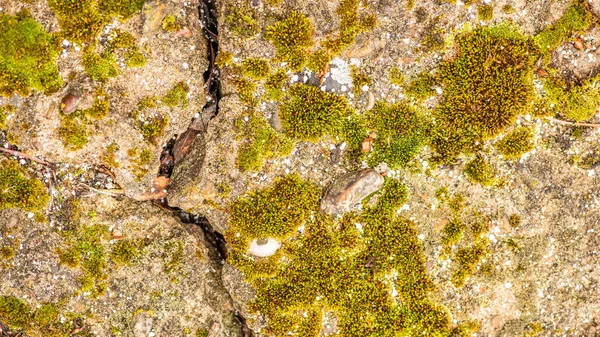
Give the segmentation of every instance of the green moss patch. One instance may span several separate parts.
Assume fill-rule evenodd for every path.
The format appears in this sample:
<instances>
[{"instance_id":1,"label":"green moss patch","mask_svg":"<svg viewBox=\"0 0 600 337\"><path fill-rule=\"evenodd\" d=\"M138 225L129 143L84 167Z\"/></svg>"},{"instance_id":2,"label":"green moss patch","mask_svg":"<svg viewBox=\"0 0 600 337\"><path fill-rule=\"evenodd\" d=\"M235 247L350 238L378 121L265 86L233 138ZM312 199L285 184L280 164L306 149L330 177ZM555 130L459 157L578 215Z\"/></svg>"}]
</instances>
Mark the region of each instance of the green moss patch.
<instances>
[{"instance_id":1,"label":"green moss patch","mask_svg":"<svg viewBox=\"0 0 600 337\"><path fill-rule=\"evenodd\" d=\"M435 79L429 72L424 72L417 75L407 86L405 91L407 96L419 100L424 100L436 94L436 90L432 87L435 85Z\"/></svg>"},{"instance_id":2,"label":"green moss patch","mask_svg":"<svg viewBox=\"0 0 600 337\"><path fill-rule=\"evenodd\" d=\"M470 161L465 165L464 174L472 181L480 184L483 186L492 186L496 181L496 176L494 167L482 156L478 155Z\"/></svg>"},{"instance_id":3,"label":"green moss patch","mask_svg":"<svg viewBox=\"0 0 600 337\"><path fill-rule=\"evenodd\" d=\"M479 20L484 21L488 21L493 19L493 10L494 10L493 6L489 5L481 5L477 7L477 15Z\"/></svg>"},{"instance_id":4,"label":"green moss patch","mask_svg":"<svg viewBox=\"0 0 600 337\"><path fill-rule=\"evenodd\" d=\"M249 58L243 61L242 68L242 75L250 77L256 80L261 80L268 76L270 72L270 66L268 60L264 59L253 58Z\"/></svg>"},{"instance_id":5,"label":"green moss patch","mask_svg":"<svg viewBox=\"0 0 600 337\"><path fill-rule=\"evenodd\" d=\"M58 130L59 136L66 149L73 151L81 149L87 144L89 134L88 125L92 124L91 119L100 120L107 116L110 111L110 99L107 93L100 86L95 93L95 100L93 104L90 108L75 111L68 114L61 113L61 124Z\"/></svg>"},{"instance_id":6,"label":"green moss patch","mask_svg":"<svg viewBox=\"0 0 600 337\"><path fill-rule=\"evenodd\" d=\"M354 88L353 91L355 98L358 98L362 92L362 88L365 86L370 86L373 82L373 81L368 75L361 71L355 66L353 66L351 70L352 84Z\"/></svg>"},{"instance_id":7,"label":"green moss patch","mask_svg":"<svg viewBox=\"0 0 600 337\"><path fill-rule=\"evenodd\" d=\"M244 124L242 132L247 141L239 150L237 159L238 167L243 171L259 171L263 168L264 161L281 157L288 156L294 148L294 142L272 128L267 122L265 118L252 111L249 117L245 116L249 121Z\"/></svg>"},{"instance_id":8,"label":"green moss patch","mask_svg":"<svg viewBox=\"0 0 600 337\"><path fill-rule=\"evenodd\" d=\"M58 337L66 337L71 335L70 333L74 328L72 322L69 320L62 322L60 318L60 308L55 304L49 303L45 303L35 310L31 310L28 304L22 300L12 296L0 296L0 322L7 324L9 328L23 330L26 335L31 336Z\"/></svg>"},{"instance_id":9,"label":"green moss patch","mask_svg":"<svg viewBox=\"0 0 600 337\"><path fill-rule=\"evenodd\" d=\"M557 77L548 78L544 83L544 88L547 94L546 99L548 104L552 104L559 112L568 118L580 122L589 119L595 115L597 109L600 104L600 75L587 79L579 83L568 83L561 78Z\"/></svg>"},{"instance_id":10,"label":"green moss patch","mask_svg":"<svg viewBox=\"0 0 600 337\"><path fill-rule=\"evenodd\" d=\"M388 105L382 102L377 102L373 109L367 112L363 119L368 130L377 133L373 143L373 151L368 161L370 166L375 166L382 162L387 163L390 168L396 169L407 164L420 150L427 140L427 133L426 135L427 124L418 111L405 103L399 103L392 105Z\"/></svg>"},{"instance_id":11,"label":"green moss patch","mask_svg":"<svg viewBox=\"0 0 600 337\"><path fill-rule=\"evenodd\" d=\"M60 37L76 43L91 43L98 35L103 27L115 18L124 20L128 19L141 10L146 0L49 0L48 4L57 17L61 28Z\"/></svg>"},{"instance_id":12,"label":"green moss patch","mask_svg":"<svg viewBox=\"0 0 600 337\"><path fill-rule=\"evenodd\" d=\"M534 149L533 139L534 135L530 128L522 127L518 127L506 135L495 144L498 151L502 154L505 159L514 160L521 158L522 155Z\"/></svg>"},{"instance_id":13,"label":"green moss patch","mask_svg":"<svg viewBox=\"0 0 600 337\"><path fill-rule=\"evenodd\" d=\"M535 60L535 47L530 39L524 36L512 26L501 25L492 27L481 27L456 37L457 53L455 59L441 63L438 72L437 78L443 88L443 99L434 111L435 127L432 144L436 154L436 160L440 162L451 162L458 154L473 152L480 149L485 140L495 137L505 128L513 123L517 115L525 113L533 94L532 78L533 64Z\"/></svg>"},{"instance_id":14,"label":"green moss patch","mask_svg":"<svg viewBox=\"0 0 600 337\"><path fill-rule=\"evenodd\" d=\"M162 99L162 102L167 106L172 108L176 107L180 105L184 107L188 104L188 100L187 95L190 89L185 82L178 82L172 87Z\"/></svg>"},{"instance_id":15,"label":"green moss patch","mask_svg":"<svg viewBox=\"0 0 600 337\"><path fill-rule=\"evenodd\" d=\"M115 58L113 52L109 50L106 51L100 55L90 49L86 49L83 54L82 59L82 63L87 74L93 79L98 81L105 82L109 79L117 76L119 73Z\"/></svg>"},{"instance_id":16,"label":"green moss patch","mask_svg":"<svg viewBox=\"0 0 600 337\"><path fill-rule=\"evenodd\" d=\"M279 60L287 62L290 69L294 71L300 71L306 60L307 49L311 47L314 43L312 38L313 26L311 21L304 15L294 10L287 18L268 27L266 31L266 39L274 44L277 54Z\"/></svg>"},{"instance_id":17,"label":"green moss patch","mask_svg":"<svg viewBox=\"0 0 600 337\"><path fill-rule=\"evenodd\" d=\"M260 26L257 20L257 14L255 10L246 5L238 5L234 6L228 6L228 12L225 17L225 22L230 31L243 38L248 38L257 34L260 30Z\"/></svg>"},{"instance_id":18,"label":"green moss patch","mask_svg":"<svg viewBox=\"0 0 600 337\"><path fill-rule=\"evenodd\" d=\"M581 0L573 0L563 16L554 23L543 30L534 38L535 43L546 57L548 60L550 52L564 42L574 34L587 30L593 21L593 17L586 7L585 1Z\"/></svg>"},{"instance_id":19,"label":"green moss patch","mask_svg":"<svg viewBox=\"0 0 600 337\"><path fill-rule=\"evenodd\" d=\"M268 77L265 83L266 98L271 100L278 101L284 96L283 88L285 83L287 79L287 75L283 69L279 69Z\"/></svg>"},{"instance_id":20,"label":"green moss patch","mask_svg":"<svg viewBox=\"0 0 600 337\"><path fill-rule=\"evenodd\" d=\"M9 97L16 93L24 96L29 95L32 89L44 92L51 92L59 89L63 83L55 64L59 51L56 47L53 39L38 22L33 19L27 11L21 11L15 16L0 14L0 49L2 53L0 60L0 95Z\"/></svg>"},{"instance_id":21,"label":"green moss patch","mask_svg":"<svg viewBox=\"0 0 600 337\"><path fill-rule=\"evenodd\" d=\"M351 115L352 111L345 97L330 93L325 92L316 87L308 85L297 85L290 88L288 99L284 101L280 108L279 115L282 122L282 131L291 138L296 139L315 142L325 135L329 135L336 136L341 134L344 119Z\"/></svg>"},{"instance_id":22,"label":"green moss patch","mask_svg":"<svg viewBox=\"0 0 600 337\"><path fill-rule=\"evenodd\" d=\"M398 180L387 179L375 205L366 207L362 214L349 214L336 221L318 212L318 191L312 184L302 181L296 176L286 176L269 187L239 200L232 205L231 227L225 234L232 247L229 262L240 268L258 293L256 299L248 303L250 311L260 311L270 319L264 332L271 335L318 336L324 312L331 310L337 319L340 336L449 335L452 330L450 316L445 308L437 304L429 297L435 286L425 272L425 260L414 223L404 218L395 216L397 210L407 199L406 189ZM262 237L278 237L282 242L282 248L269 258L252 258L245 254L251 239Z\"/></svg>"},{"instance_id":23,"label":"green moss patch","mask_svg":"<svg viewBox=\"0 0 600 337\"><path fill-rule=\"evenodd\" d=\"M45 187L40 180L29 175L16 161L10 160L4 160L0 162L0 209L13 208L19 208L27 212L42 212L48 204L49 198Z\"/></svg>"}]
</instances>

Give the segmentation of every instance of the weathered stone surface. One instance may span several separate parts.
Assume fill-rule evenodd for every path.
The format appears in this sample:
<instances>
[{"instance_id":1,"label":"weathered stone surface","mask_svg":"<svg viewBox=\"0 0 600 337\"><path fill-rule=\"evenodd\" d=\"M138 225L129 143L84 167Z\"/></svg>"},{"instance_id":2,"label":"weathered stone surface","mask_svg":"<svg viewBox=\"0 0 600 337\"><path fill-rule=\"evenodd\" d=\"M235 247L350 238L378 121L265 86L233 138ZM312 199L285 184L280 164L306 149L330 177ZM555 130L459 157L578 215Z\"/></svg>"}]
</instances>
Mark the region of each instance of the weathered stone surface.
<instances>
[{"instance_id":1,"label":"weathered stone surface","mask_svg":"<svg viewBox=\"0 0 600 337\"><path fill-rule=\"evenodd\" d=\"M348 211L354 206L360 203L366 197L370 194L377 191L383 186L384 178L374 170L370 169L366 169L360 171L350 172L336 180L333 183L326 191L320 206L322 211L331 214L340 214Z\"/></svg>"},{"instance_id":2,"label":"weathered stone surface","mask_svg":"<svg viewBox=\"0 0 600 337\"><path fill-rule=\"evenodd\" d=\"M222 285L219 262L213 261L201 230L195 226L186 226L175 220L171 215L148 203L138 203L125 199L120 201L106 196L95 196L83 200L75 211L83 215L79 223L59 219L52 225L35 223L22 212L15 210L0 211L0 246L9 245L15 246L16 255L7 265L0 261L1 271L0 296L14 296L24 299L32 307L45 303L64 303L60 312L87 313L86 328L100 336L110 336L112 331L119 330L123 336L185 336L184 330L195 332L198 328L208 330L216 321L220 327L216 336L237 336L240 330L233 320L233 307L230 297ZM79 279L83 274L82 267L70 268L59 262L59 251L69 248L68 238L73 232L68 228L102 225L110 232L110 240L104 239L100 241L106 255L107 291L97 299L80 291L81 285ZM139 255L126 266L113 263L111 253L117 243L126 240L141 243Z\"/></svg>"}]
</instances>

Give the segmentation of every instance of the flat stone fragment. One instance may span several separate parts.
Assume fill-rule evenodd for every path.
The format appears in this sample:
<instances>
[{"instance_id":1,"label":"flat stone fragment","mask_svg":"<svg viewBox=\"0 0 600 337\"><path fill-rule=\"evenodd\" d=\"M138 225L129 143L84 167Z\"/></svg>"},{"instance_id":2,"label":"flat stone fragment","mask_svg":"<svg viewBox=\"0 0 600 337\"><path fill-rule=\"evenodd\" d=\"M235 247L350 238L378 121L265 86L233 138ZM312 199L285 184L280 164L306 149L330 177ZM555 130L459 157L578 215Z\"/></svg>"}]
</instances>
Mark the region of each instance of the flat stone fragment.
<instances>
[{"instance_id":1,"label":"flat stone fragment","mask_svg":"<svg viewBox=\"0 0 600 337\"><path fill-rule=\"evenodd\" d=\"M341 214L350 210L354 206L360 203L366 197L370 194L380 189L384 183L384 178L372 168L348 173L337 180L328 188L322 201L320 207L323 212L331 214Z\"/></svg>"}]
</instances>

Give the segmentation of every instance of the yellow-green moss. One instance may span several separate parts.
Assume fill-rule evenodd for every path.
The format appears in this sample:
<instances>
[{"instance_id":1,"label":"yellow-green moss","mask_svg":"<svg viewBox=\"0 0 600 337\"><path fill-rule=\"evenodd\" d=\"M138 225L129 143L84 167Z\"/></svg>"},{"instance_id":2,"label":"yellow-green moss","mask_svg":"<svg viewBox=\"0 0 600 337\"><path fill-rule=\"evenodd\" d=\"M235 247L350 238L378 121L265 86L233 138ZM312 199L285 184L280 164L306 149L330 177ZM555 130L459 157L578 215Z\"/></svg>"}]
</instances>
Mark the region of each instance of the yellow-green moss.
<instances>
[{"instance_id":1,"label":"yellow-green moss","mask_svg":"<svg viewBox=\"0 0 600 337\"><path fill-rule=\"evenodd\" d=\"M75 113L68 115L61 117L61 124L58 131L60 139L65 147L69 150L78 150L82 148L87 144L88 140L88 134L86 129L86 125L84 124L85 116L80 113Z\"/></svg>"},{"instance_id":2,"label":"yellow-green moss","mask_svg":"<svg viewBox=\"0 0 600 337\"><path fill-rule=\"evenodd\" d=\"M563 16L554 23L547 27L535 36L534 40L536 44L549 61L549 53L564 42L575 33L579 33L587 30L593 21L593 15L588 11L584 0L573 0L569 6Z\"/></svg>"},{"instance_id":3,"label":"yellow-green moss","mask_svg":"<svg viewBox=\"0 0 600 337\"><path fill-rule=\"evenodd\" d=\"M240 77L234 80L234 84L239 95L240 100L248 106L253 107L257 105L258 101L255 96L256 84L248 79L243 77Z\"/></svg>"},{"instance_id":4,"label":"yellow-green moss","mask_svg":"<svg viewBox=\"0 0 600 337\"><path fill-rule=\"evenodd\" d=\"M98 119L99 120L104 118L108 113L110 109L109 97L103 89L100 88L96 90L95 96L95 100L93 104L90 108L84 110L83 113L86 116L88 116L94 119Z\"/></svg>"},{"instance_id":5,"label":"yellow-green moss","mask_svg":"<svg viewBox=\"0 0 600 337\"><path fill-rule=\"evenodd\" d=\"M448 201L450 197L450 194L448 188L445 186L438 188L435 193L435 196L437 200L441 203L444 203Z\"/></svg>"},{"instance_id":6,"label":"yellow-green moss","mask_svg":"<svg viewBox=\"0 0 600 337\"><path fill-rule=\"evenodd\" d=\"M0 296L0 321L4 323L8 324L9 327L16 328L24 328L29 319L29 308L27 304L23 301L15 297L9 296Z\"/></svg>"},{"instance_id":7,"label":"yellow-green moss","mask_svg":"<svg viewBox=\"0 0 600 337\"><path fill-rule=\"evenodd\" d=\"M152 151L145 148L140 151L137 147L128 150L127 153L131 164L129 168L130 168L131 172L135 175L138 180L141 180L148 172L148 165L154 157Z\"/></svg>"},{"instance_id":8,"label":"yellow-green moss","mask_svg":"<svg viewBox=\"0 0 600 337\"><path fill-rule=\"evenodd\" d=\"M448 203L449 208L454 212L457 213L461 211L464 208L465 198L462 194L458 193L457 193L452 196Z\"/></svg>"},{"instance_id":9,"label":"yellow-green moss","mask_svg":"<svg viewBox=\"0 0 600 337\"><path fill-rule=\"evenodd\" d=\"M534 148L533 139L534 134L530 128L522 127L518 127L506 135L499 141L495 145L497 149L502 155L505 159L515 160L520 158L525 153L530 151Z\"/></svg>"},{"instance_id":10,"label":"yellow-green moss","mask_svg":"<svg viewBox=\"0 0 600 337\"><path fill-rule=\"evenodd\" d=\"M5 129L6 127L7 118L7 114L6 110L4 106L0 106L0 130Z\"/></svg>"},{"instance_id":11,"label":"yellow-green moss","mask_svg":"<svg viewBox=\"0 0 600 337\"><path fill-rule=\"evenodd\" d=\"M246 142L239 150L237 159L238 167L243 171L261 171L265 160L286 156L290 154L294 146L294 142L286 137L282 134L275 131L267 122L264 117L260 116L255 112L251 111L249 116L245 116L249 120L244 126L243 132L246 138Z\"/></svg>"},{"instance_id":12,"label":"yellow-green moss","mask_svg":"<svg viewBox=\"0 0 600 337\"><path fill-rule=\"evenodd\" d=\"M147 64L147 59L145 55L140 52L138 48L133 48L129 50L128 50L125 55L125 62L127 66L127 67L134 68L138 68L143 67Z\"/></svg>"},{"instance_id":13,"label":"yellow-green moss","mask_svg":"<svg viewBox=\"0 0 600 337\"><path fill-rule=\"evenodd\" d=\"M242 5L239 4L234 6L228 6L228 12L225 18L225 22L229 30L235 34L243 38L248 38L257 34L260 30L260 26L257 20L257 15L255 10L246 5L242 4Z\"/></svg>"},{"instance_id":14,"label":"yellow-green moss","mask_svg":"<svg viewBox=\"0 0 600 337\"><path fill-rule=\"evenodd\" d=\"M478 154L475 158L468 162L465 166L464 172L467 177L472 181L480 184L483 186L492 186L496 181L495 175L496 176L494 167L483 157Z\"/></svg>"},{"instance_id":15,"label":"yellow-green moss","mask_svg":"<svg viewBox=\"0 0 600 337\"><path fill-rule=\"evenodd\" d=\"M482 239L467 247L459 249L456 253L455 260L458 265L457 269L454 272L451 280L455 287L462 287L469 276L473 274L477 266L488 253L487 243L487 239Z\"/></svg>"},{"instance_id":16,"label":"yellow-green moss","mask_svg":"<svg viewBox=\"0 0 600 337\"><path fill-rule=\"evenodd\" d=\"M188 100L187 95L190 89L185 82L178 82L172 87L162 99L162 102L167 106L173 108L182 105L184 108L188 104Z\"/></svg>"},{"instance_id":17,"label":"yellow-green moss","mask_svg":"<svg viewBox=\"0 0 600 337\"><path fill-rule=\"evenodd\" d=\"M48 4L55 14L58 19L61 30L59 34L60 38L79 43L93 42L103 27L115 18L124 20L128 19L141 10L145 1L143 0L80 0L49 0Z\"/></svg>"},{"instance_id":18,"label":"yellow-green moss","mask_svg":"<svg viewBox=\"0 0 600 337\"><path fill-rule=\"evenodd\" d=\"M492 5L481 5L477 7L477 15L479 20L484 21L488 21L493 19L493 11L494 9Z\"/></svg>"},{"instance_id":19,"label":"yellow-green moss","mask_svg":"<svg viewBox=\"0 0 600 337\"><path fill-rule=\"evenodd\" d=\"M29 175L16 161L10 160L2 160L0 163L0 209L13 208L19 208L27 212L40 212L44 210L48 204L49 198L45 187L40 180Z\"/></svg>"},{"instance_id":20,"label":"yellow-green moss","mask_svg":"<svg viewBox=\"0 0 600 337\"><path fill-rule=\"evenodd\" d=\"M401 70L397 67L393 66L389 71L388 74L390 82L395 85L399 86L403 86L405 81L404 75Z\"/></svg>"},{"instance_id":21,"label":"yellow-green moss","mask_svg":"<svg viewBox=\"0 0 600 337\"><path fill-rule=\"evenodd\" d=\"M110 257L112 261L118 265L127 265L131 263L140 253L137 245L130 240L121 240L113 244L111 250Z\"/></svg>"},{"instance_id":22,"label":"yellow-green moss","mask_svg":"<svg viewBox=\"0 0 600 337\"><path fill-rule=\"evenodd\" d=\"M63 251L59 251L59 259L60 263L65 265L69 267L70 268L76 268L80 265L81 259L80 253L79 250L75 247L71 247Z\"/></svg>"},{"instance_id":23,"label":"yellow-green moss","mask_svg":"<svg viewBox=\"0 0 600 337\"><path fill-rule=\"evenodd\" d=\"M242 75L250 77L256 80L264 79L269 75L270 71L270 66L268 60L264 59L254 58L247 58L242 65Z\"/></svg>"},{"instance_id":24,"label":"yellow-green moss","mask_svg":"<svg viewBox=\"0 0 600 337\"><path fill-rule=\"evenodd\" d=\"M229 262L241 268L258 293L256 299L248 304L250 312L259 311L270 319L265 332L272 335L318 336L322 322L322 312L333 311L338 319L339 336L343 336L396 335L448 335L450 331L450 317L445 308L436 304L428 297L435 287L425 272L425 260L414 223L406 219L393 216L406 199L406 188L396 180L386 180L378 202L360 214L348 214L338 222L318 212L319 191L312 184L303 182L295 176L287 176L268 188L236 202L232 208L241 218L232 217L231 227L225 234L232 247ZM284 246L275 254L276 258L248 259L244 254L252 237L280 237ZM273 224L275 219L281 221L276 232L271 228L264 230L264 223ZM398 293L397 302L391 296L391 283ZM363 224L363 234L356 229L355 223ZM392 280L388 276L393 270L398 276ZM303 225L302 233L295 230ZM287 180L286 186L280 185Z\"/></svg>"},{"instance_id":25,"label":"yellow-green moss","mask_svg":"<svg viewBox=\"0 0 600 337\"><path fill-rule=\"evenodd\" d=\"M341 133L344 119L351 115L352 111L345 97L335 94L322 91L317 87L306 85L295 85L289 89L289 96L283 103L280 108L279 115L282 122L282 131L291 138L296 139L315 142L325 135L340 135Z\"/></svg>"},{"instance_id":26,"label":"yellow-green moss","mask_svg":"<svg viewBox=\"0 0 600 337\"><path fill-rule=\"evenodd\" d=\"M351 71L352 84L354 88L353 91L355 98L359 97L362 91L363 86L368 86L372 84L373 80L367 75L359 70L356 66L352 66Z\"/></svg>"},{"instance_id":27,"label":"yellow-green moss","mask_svg":"<svg viewBox=\"0 0 600 337\"><path fill-rule=\"evenodd\" d=\"M517 115L524 113L528 107L533 95L532 75L536 52L533 42L518 31L514 26L498 25L491 27L481 27L469 32L464 33L456 37L457 55L453 60L442 62L439 67L437 77L443 91L443 99L434 111L435 123L432 146L435 151L435 160L439 162L451 162L460 153L469 153L480 149L484 141L498 135L504 128L513 123Z\"/></svg>"},{"instance_id":28,"label":"yellow-green moss","mask_svg":"<svg viewBox=\"0 0 600 337\"><path fill-rule=\"evenodd\" d=\"M114 142L107 147L105 152L104 153L101 158L101 161L108 166L112 168L116 168L120 167L120 163L116 160L116 153L119 149L118 143Z\"/></svg>"},{"instance_id":29,"label":"yellow-green moss","mask_svg":"<svg viewBox=\"0 0 600 337\"><path fill-rule=\"evenodd\" d=\"M9 97L16 93L24 96L29 95L32 89L44 92L51 92L60 88L63 83L55 63L59 53L52 38L37 21L32 18L27 10L23 10L15 16L0 14L0 49L2 53L0 60L0 95Z\"/></svg>"},{"instance_id":30,"label":"yellow-green moss","mask_svg":"<svg viewBox=\"0 0 600 337\"><path fill-rule=\"evenodd\" d=\"M10 246L4 246L0 247L0 260L10 260L15 256L15 252L13 248Z\"/></svg>"},{"instance_id":31,"label":"yellow-green moss","mask_svg":"<svg viewBox=\"0 0 600 337\"><path fill-rule=\"evenodd\" d=\"M558 111L567 117L578 122L584 121L594 116L597 108L600 104L600 76L596 76L586 80L581 83L566 83L562 78L554 77L548 78L544 83L544 87L546 94L546 99L548 103L554 105Z\"/></svg>"},{"instance_id":32,"label":"yellow-green moss","mask_svg":"<svg viewBox=\"0 0 600 337\"><path fill-rule=\"evenodd\" d=\"M175 31L179 30L179 26L177 23L176 19L173 15L169 14L163 18L162 23L162 29L166 31Z\"/></svg>"},{"instance_id":33,"label":"yellow-green moss","mask_svg":"<svg viewBox=\"0 0 600 337\"><path fill-rule=\"evenodd\" d=\"M442 230L442 236L441 241L445 249L449 249L452 246L457 244L461 239L467 227L461 220L461 219L457 217L453 217L448 223Z\"/></svg>"},{"instance_id":34,"label":"yellow-green moss","mask_svg":"<svg viewBox=\"0 0 600 337\"><path fill-rule=\"evenodd\" d=\"M219 52L216 58L215 63L217 66L222 67L229 66L233 61L233 54L225 51L219 51Z\"/></svg>"},{"instance_id":35,"label":"yellow-green moss","mask_svg":"<svg viewBox=\"0 0 600 337\"><path fill-rule=\"evenodd\" d=\"M304 15L294 10L286 19L267 27L266 32L266 39L272 42L276 49L278 59L288 63L288 67L294 71L300 71L306 62L307 56L307 49L311 47L314 43L312 38L313 28L312 22Z\"/></svg>"},{"instance_id":36,"label":"yellow-green moss","mask_svg":"<svg viewBox=\"0 0 600 337\"><path fill-rule=\"evenodd\" d=\"M202 328L198 328L196 331L195 336L198 337L208 337L209 334L207 330Z\"/></svg>"},{"instance_id":37,"label":"yellow-green moss","mask_svg":"<svg viewBox=\"0 0 600 337\"><path fill-rule=\"evenodd\" d=\"M521 222L521 218L519 214L513 214L509 216L509 225L514 228L516 228L520 226Z\"/></svg>"},{"instance_id":38,"label":"yellow-green moss","mask_svg":"<svg viewBox=\"0 0 600 337\"><path fill-rule=\"evenodd\" d=\"M286 73L283 69L279 69L268 77L264 85L266 93L266 97L271 100L278 101L283 97L284 93L282 89L287 79Z\"/></svg>"},{"instance_id":39,"label":"yellow-green moss","mask_svg":"<svg viewBox=\"0 0 600 337\"><path fill-rule=\"evenodd\" d=\"M46 326L50 325L59 321L60 309L54 304L46 303L42 305L34 312L32 321L39 326Z\"/></svg>"},{"instance_id":40,"label":"yellow-green moss","mask_svg":"<svg viewBox=\"0 0 600 337\"><path fill-rule=\"evenodd\" d=\"M511 5L509 4L505 4L502 8L502 12L505 14L514 14L516 12L515 8Z\"/></svg>"},{"instance_id":41,"label":"yellow-green moss","mask_svg":"<svg viewBox=\"0 0 600 337\"><path fill-rule=\"evenodd\" d=\"M167 116L155 115L157 116L152 116L141 123L140 127L140 131L144 138L151 143L156 144L164 133L165 129L168 125L169 120Z\"/></svg>"},{"instance_id":42,"label":"yellow-green moss","mask_svg":"<svg viewBox=\"0 0 600 337\"><path fill-rule=\"evenodd\" d=\"M82 58L82 64L87 74L93 79L98 81L105 82L111 78L116 77L119 73L113 51L107 50L100 55L94 52L91 48L87 48L84 52Z\"/></svg>"},{"instance_id":43,"label":"yellow-green moss","mask_svg":"<svg viewBox=\"0 0 600 337\"><path fill-rule=\"evenodd\" d=\"M318 74L321 74L325 72L332 58L331 54L327 50L319 49L309 54L307 59L306 66L309 70L313 71Z\"/></svg>"},{"instance_id":44,"label":"yellow-green moss","mask_svg":"<svg viewBox=\"0 0 600 337\"><path fill-rule=\"evenodd\" d=\"M436 94L435 90L433 87L435 83L434 77L428 72L425 72L418 74L416 78L411 81L407 86L405 91L407 96L414 98L418 100L424 100Z\"/></svg>"},{"instance_id":45,"label":"yellow-green moss","mask_svg":"<svg viewBox=\"0 0 600 337\"><path fill-rule=\"evenodd\" d=\"M388 105L383 102L377 102L373 108L365 114L364 119L366 128L377 135L373 143L373 150L368 162L370 166L375 166L382 162L387 163L390 168L396 169L409 163L420 150L425 143L427 138L426 134L427 124L418 111L407 104L403 102L392 105Z\"/></svg>"}]
</instances>

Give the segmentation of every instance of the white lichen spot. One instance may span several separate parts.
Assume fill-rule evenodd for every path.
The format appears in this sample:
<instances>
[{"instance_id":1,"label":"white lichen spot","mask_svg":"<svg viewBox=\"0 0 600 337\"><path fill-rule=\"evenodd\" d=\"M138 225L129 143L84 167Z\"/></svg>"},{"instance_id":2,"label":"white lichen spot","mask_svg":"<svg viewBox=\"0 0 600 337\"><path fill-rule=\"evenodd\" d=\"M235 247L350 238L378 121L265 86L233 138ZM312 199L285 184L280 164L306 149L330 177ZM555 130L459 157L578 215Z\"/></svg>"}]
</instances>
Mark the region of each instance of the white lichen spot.
<instances>
[{"instance_id":1,"label":"white lichen spot","mask_svg":"<svg viewBox=\"0 0 600 337\"><path fill-rule=\"evenodd\" d=\"M258 257L267 257L272 255L278 250L281 245L278 241L272 238L260 239L255 239L250 243L249 252L251 254Z\"/></svg>"}]
</instances>

